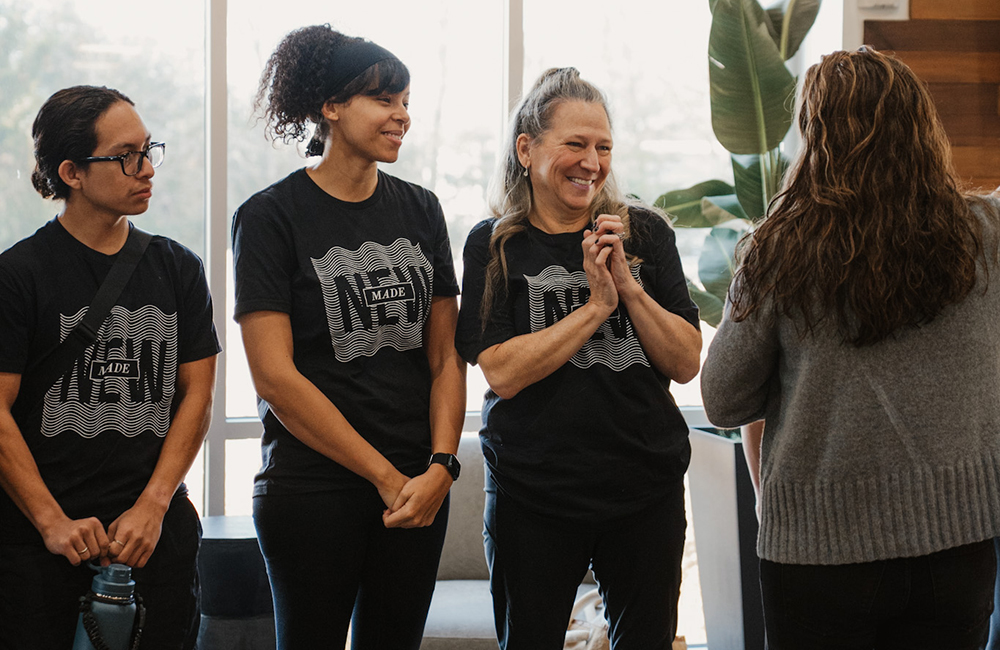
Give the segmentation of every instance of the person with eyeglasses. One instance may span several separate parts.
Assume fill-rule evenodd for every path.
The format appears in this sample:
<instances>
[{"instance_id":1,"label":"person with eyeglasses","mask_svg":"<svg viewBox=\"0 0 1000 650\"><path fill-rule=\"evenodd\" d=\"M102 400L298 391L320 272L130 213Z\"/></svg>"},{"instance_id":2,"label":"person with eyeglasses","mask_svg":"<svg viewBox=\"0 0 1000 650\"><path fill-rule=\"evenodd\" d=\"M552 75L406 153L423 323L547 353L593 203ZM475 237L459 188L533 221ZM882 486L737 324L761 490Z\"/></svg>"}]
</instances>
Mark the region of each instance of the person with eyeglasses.
<instances>
[{"instance_id":1,"label":"person with eyeglasses","mask_svg":"<svg viewBox=\"0 0 1000 650\"><path fill-rule=\"evenodd\" d=\"M107 87L77 86L57 91L41 107L32 126L36 167L30 178L40 196L64 202L60 214L0 256L0 472L0 650L66 649L72 646L81 599L88 591L95 573L88 565L129 564L146 615L141 637L143 650L195 648L200 620L197 557L202 527L182 481L201 447L210 419L219 344L213 321L212 302L201 261L193 252L167 237L152 235L130 275L114 265L147 235L136 230L128 218L146 212L152 196L154 170L164 161L165 144L154 142L130 98ZM128 280L81 354L71 353L51 383L45 369L63 340L86 334L85 318L107 276Z\"/></svg>"}]
</instances>

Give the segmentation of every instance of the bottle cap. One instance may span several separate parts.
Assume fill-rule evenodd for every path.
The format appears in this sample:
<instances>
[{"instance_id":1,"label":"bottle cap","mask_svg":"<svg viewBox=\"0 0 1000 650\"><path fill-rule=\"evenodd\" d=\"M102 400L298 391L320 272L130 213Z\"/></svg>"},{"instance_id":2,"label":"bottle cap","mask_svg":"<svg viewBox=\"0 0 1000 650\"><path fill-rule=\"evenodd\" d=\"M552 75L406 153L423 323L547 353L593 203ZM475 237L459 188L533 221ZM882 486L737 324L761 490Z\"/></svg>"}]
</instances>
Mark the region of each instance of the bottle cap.
<instances>
[{"instance_id":1,"label":"bottle cap","mask_svg":"<svg viewBox=\"0 0 1000 650\"><path fill-rule=\"evenodd\" d=\"M131 578L131 567L122 564L114 563L106 567L101 568L99 572L94 578L92 584L92 591L98 596L103 596L111 598L130 598L133 594L135 583Z\"/></svg>"}]
</instances>

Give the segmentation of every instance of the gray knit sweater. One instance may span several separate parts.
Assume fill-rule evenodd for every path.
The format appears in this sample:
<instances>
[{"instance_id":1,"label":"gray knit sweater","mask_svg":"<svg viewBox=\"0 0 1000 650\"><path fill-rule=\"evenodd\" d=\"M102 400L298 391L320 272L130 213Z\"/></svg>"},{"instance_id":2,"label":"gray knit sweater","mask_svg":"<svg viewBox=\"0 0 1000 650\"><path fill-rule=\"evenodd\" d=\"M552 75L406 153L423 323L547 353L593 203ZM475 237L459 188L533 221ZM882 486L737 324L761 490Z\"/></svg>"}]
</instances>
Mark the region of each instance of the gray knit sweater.
<instances>
[{"instance_id":1,"label":"gray knit sweater","mask_svg":"<svg viewBox=\"0 0 1000 650\"><path fill-rule=\"evenodd\" d=\"M761 451L761 525L758 540L758 555L771 561L795 564L843 564L922 555L1000 535L1000 266L994 261L969 296L925 326L905 330L876 345L859 348L843 343L829 325L802 339L792 319L762 315L738 323L724 317L709 350L701 378L705 412L715 426L734 427L764 418L766 422ZM981 212L987 252L996 251L999 227L997 217ZM1000 207L1000 196L990 197Z\"/></svg>"}]
</instances>

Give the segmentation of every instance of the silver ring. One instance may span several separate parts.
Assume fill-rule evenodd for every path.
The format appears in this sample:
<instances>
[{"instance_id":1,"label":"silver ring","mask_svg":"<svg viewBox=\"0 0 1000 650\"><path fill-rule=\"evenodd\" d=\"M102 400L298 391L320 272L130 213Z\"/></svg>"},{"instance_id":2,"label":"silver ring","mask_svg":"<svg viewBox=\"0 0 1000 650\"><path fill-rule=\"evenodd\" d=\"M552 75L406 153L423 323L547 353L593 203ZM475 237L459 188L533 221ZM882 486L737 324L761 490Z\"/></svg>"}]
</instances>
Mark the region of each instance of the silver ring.
<instances>
[{"instance_id":1,"label":"silver ring","mask_svg":"<svg viewBox=\"0 0 1000 650\"><path fill-rule=\"evenodd\" d=\"M83 555L81 554L88 553L89 555L89 549L86 545L85 548L81 550L77 551L78 555Z\"/></svg>"},{"instance_id":2,"label":"silver ring","mask_svg":"<svg viewBox=\"0 0 1000 650\"><path fill-rule=\"evenodd\" d=\"M116 543L123 547L125 546L125 544L116 539L112 541L112 543Z\"/></svg>"}]
</instances>

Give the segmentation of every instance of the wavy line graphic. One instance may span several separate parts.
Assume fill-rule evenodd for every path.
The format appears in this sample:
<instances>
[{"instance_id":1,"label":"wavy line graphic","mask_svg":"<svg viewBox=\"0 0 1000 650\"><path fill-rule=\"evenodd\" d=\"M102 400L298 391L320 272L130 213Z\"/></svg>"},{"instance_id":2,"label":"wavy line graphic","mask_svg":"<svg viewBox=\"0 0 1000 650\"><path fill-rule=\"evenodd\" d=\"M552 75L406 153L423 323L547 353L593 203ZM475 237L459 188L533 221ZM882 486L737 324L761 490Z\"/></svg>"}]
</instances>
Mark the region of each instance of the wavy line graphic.
<instances>
[{"instance_id":1,"label":"wavy line graphic","mask_svg":"<svg viewBox=\"0 0 1000 650\"><path fill-rule=\"evenodd\" d=\"M419 245L400 237L388 246L374 242L365 242L355 252L335 245L321 258L311 258L312 264L321 284L331 343L338 361L347 362L360 357L370 357L386 346L403 352L423 345L423 327L429 314L433 285L433 268Z\"/></svg>"},{"instance_id":2,"label":"wavy line graphic","mask_svg":"<svg viewBox=\"0 0 1000 650\"><path fill-rule=\"evenodd\" d=\"M115 430L130 438L150 429L156 436L165 437L170 421L170 410L177 379L177 314L166 314L154 305L147 305L134 311L116 305L100 328L97 341L86 349L82 358L49 389L44 397L41 428L43 435L51 437L68 431L90 439L105 430ZM83 318L87 311L86 307L74 315L60 315L60 340L64 339ZM100 372L110 369L107 375Z\"/></svg>"},{"instance_id":3,"label":"wavy line graphic","mask_svg":"<svg viewBox=\"0 0 1000 650\"><path fill-rule=\"evenodd\" d=\"M586 303L589 298L589 285L584 271L570 272L557 264L544 269L536 276L524 276L528 285L530 331L536 332L563 318L577 308ZM603 364L617 373L634 364L649 366L649 362L636 336L632 323L625 312L617 309L569 361L583 370L597 364ZM642 285L638 265L631 269L633 276Z\"/></svg>"}]
</instances>

